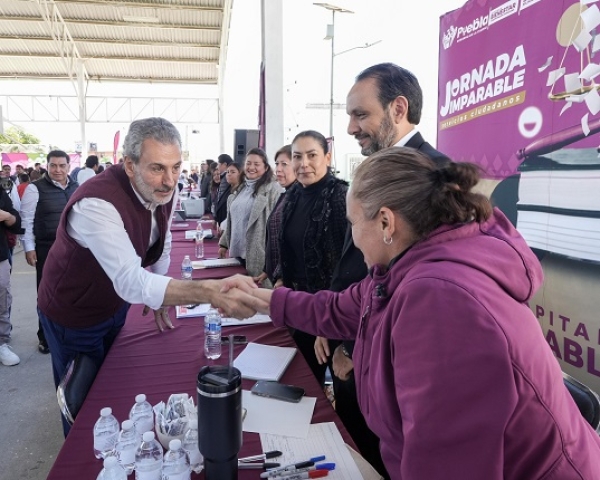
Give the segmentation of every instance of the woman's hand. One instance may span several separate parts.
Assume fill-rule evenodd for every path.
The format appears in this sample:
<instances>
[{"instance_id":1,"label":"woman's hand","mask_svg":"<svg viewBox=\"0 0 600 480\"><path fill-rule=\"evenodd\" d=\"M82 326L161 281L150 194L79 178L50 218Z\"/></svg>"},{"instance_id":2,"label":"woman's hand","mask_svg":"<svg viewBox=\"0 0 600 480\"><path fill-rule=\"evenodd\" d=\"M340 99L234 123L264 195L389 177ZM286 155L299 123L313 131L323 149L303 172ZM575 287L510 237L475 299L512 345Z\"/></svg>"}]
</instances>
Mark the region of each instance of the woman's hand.
<instances>
[{"instance_id":1,"label":"woman's hand","mask_svg":"<svg viewBox=\"0 0 600 480\"><path fill-rule=\"evenodd\" d=\"M314 345L315 354L319 364L326 364L330 355L330 351L328 341L325 337L316 337Z\"/></svg>"},{"instance_id":2,"label":"woman's hand","mask_svg":"<svg viewBox=\"0 0 600 480\"><path fill-rule=\"evenodd\" d=\"M266 273L264 272L261 273L261 274L255 277L253 277L253 280L260 286L267 278L268 277Z\"/></svg>"},{"instance_id":3,"label":"woman's hand","mask_svg":"<svg viewBox=\"0 0 600 480\"><path fill-rule=\"evenodd\" d=\"M283 281L282 279L278 279L275 283L273 287L275 289L285 286L283 285Z\"/></svg>"},{"instance_id":4,"label":"woman's hand","mask_svg":"<svg viewBox=\"0 0 600 480\"><path fill-rule=\"evenodd\" d=\"M218 258L226 258L228 249L224 247L220 247L218 253Z\"/></svg>"}]
</instances>

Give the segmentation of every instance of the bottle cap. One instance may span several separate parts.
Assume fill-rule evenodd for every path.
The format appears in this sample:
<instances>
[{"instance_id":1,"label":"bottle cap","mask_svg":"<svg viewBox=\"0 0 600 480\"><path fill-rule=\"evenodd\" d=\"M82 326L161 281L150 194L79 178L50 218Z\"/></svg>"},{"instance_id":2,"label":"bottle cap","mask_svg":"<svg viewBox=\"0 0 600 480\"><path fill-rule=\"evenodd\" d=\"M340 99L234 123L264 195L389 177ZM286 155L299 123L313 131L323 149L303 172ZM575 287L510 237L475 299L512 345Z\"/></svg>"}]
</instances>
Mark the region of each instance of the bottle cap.
<instances>
[{"instance_id":1,"label":"bottle cap","mask_svg":"<svg viewBox=\"0 0 600 480\"><path fill-rule=\"evenodd\" d=\"M122 422L122 429L125 430L129 430L133 428L134 426L134 422L131 420L126 420Z\"/></svg>"},{"instance_id":2,"label":"bottle cap","mask_svg":"<svg viewBox=\"0 0 600 480\"><path fill-rule=\"evenodd\" d=\"M136 403L142 403L146 401L146 395L144 394L138 394L135 398Z\"/></svg>"},{"instance_id":3,"label":"bottle cap","mask_svg":"<svg viewBox=\"0 0 600 480\"><path fill-rule=\"evenodd\" d=\"M181 440L179 439L174 439L169 442L169 449L172 450L179 450L181 447Z\"/></svg>"},{"instance_id":4,"label":"bottle cap","mask_svg":"<svg viewBox=\"0 0 600 480\"><path fill-rule=\"evenodd\" d=\"M104 417L108 416L112 414L112 409L109 407L105 407L101 409L100 414L100 415Z\"/></svg>"},{"instance_id":5,"label":"bottle cap","mask_svg":"<svg viewBox=\"0 0 600 480\"><path fill-rule=\"evenodd\" d=\"M104 463L103 464L105 469L108 469L113 467L117 465L118 463L118 459L114 456L109 456L104 459Z\"/></svg>"},{"instance_id":6,"label":"bottle cap","mask_svg":"<svg viewBox=\"0 0 600 480\"><path fill-rule=\"evenodd\" d=\"M152 431L148 431L143 434L143 438L142 436L144 442L150 442L154 440L155 436L154 432Z\"/></svg>"}]
</instances>

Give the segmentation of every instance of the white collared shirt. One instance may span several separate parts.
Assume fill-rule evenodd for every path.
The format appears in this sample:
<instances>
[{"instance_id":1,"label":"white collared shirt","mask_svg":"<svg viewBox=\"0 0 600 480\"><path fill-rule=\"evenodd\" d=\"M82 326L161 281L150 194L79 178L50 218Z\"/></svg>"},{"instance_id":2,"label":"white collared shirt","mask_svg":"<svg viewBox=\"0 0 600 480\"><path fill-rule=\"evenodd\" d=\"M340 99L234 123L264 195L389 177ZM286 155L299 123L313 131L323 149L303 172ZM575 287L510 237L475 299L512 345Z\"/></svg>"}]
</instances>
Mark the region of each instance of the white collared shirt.
<instances>
[{"instance_id":1,"label":"white collared shirt","mask_svg":"<svg viewBox=\"0 0 600 480\"><path fill-rule=\"evenodd\" d=\"M159 260L151 266L149 271L141 267L141 259L137 254L125 229L121 216L112 203L96 198L84 198L74 204L68 215L67 224L67 232L81 247L89 249L112 282L116 292L121 298L129 303L143 304L155 310L162 306L167 286L172 278L164 276L169 268L172 236L170 231L171 215L169 215L167 231L163 252ZM155 213L156 205L144 201L134 189L136 195L145 208L152 211L152 223L149 246L153 245L158 239L160 234ZM172 204L175 205L177 198L175 197ZM103 292L97 292L100 297Z\"/></svg>"},{"instance_id":2,"label":"white collared shirt","mask_svg":"<svg viewBox=\"0 0 600 480\"><path fill-rule=\"evenodd\" d=\"M394 145L393 146L397 147L401 147L406 145L411 138L418 132L418 128L413 128L412 130L403 137Z\"/></svg>"}]
</instances>

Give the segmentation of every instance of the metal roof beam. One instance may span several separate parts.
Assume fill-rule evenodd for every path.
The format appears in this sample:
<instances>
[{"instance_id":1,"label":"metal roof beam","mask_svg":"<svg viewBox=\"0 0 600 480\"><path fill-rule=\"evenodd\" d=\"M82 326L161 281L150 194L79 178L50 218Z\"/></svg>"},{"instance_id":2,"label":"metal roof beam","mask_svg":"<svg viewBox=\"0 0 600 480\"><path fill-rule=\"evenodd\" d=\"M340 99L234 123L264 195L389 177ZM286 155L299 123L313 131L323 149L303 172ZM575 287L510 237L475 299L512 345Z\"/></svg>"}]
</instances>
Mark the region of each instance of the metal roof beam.
<instances>
[{"instance_id":1,"label":"metal roof beam","mask_svg":"<svg viewBox=\"0 0 600 480\"><path fill-rule=\"evenodd\" d=\"M85 60L130 61L147 61L171 63L184 63L218 65L218 60L207 60L187 58L149 57L108 56L104 55L100 57L89 57ZM56 54L34 53L24 52L22 53L13 52L9 53L2 53L0 56L8 58L46 58L57 59Z\"/></svg>"},{"instance_id":2,"label":"metal roof beam","mask_svg":"<svg viewBox=\"0 0 600 480\"><path fill-rule=\"evenodd\" d=\"M164 41L140 41L129 39L115 39L85 38L76 38L72 39L78 44L83 43L116 44L121 45L124 43L135 46L147 46L152 47L157 46L178 47L201 48L220 48L219 43L207 44L209 43L187 43ZM2 39L19 40L25 42L29 40L38 41L52 41L53 39L47 36L23 36L17 37L0 33L0 40ZM0 17L0 24L2 20Z\"/></svg>"},{"instance_id":3,"label":"metal roof beam","mask_svg":"<svg viewBox=\"0 0 600 480\"><path fill-rule=\"evenodd\" d=\"M97 75L88 77L88 85L90 81L113 82L142 83L176 83L202 85L216 85L216 80L213 78L191 78L163 77L140 77L139 74L136 78L123 76L118 77L114 76L108 77ZM22 72L14 73L0 72L0 79L26 79L31 78L49 80L60 80L71 79L67 74L42 74Z\"/></svg>"},{"instance_id":4,"label":"metal roof beam","mask_svg":"<svg viewBox=\"0 0 600 480\"><path fill-rule=\"evenodd\" d=\"M81 57L70 33L56 5L53 0L35 0L38 6L43 19L49 28L51 36L59 44L59 51L71 80L78 76L78 68L80 73L87 79L87 73L83 66L78 67L78 62L81 62Z\"/></svg>"},{"instance_id":5,"label":"metal roof beam","mask_svg":"<svg viewBox=\"0 0 600 480\"><path fill-rule=\"evenodd\" d=\"M117 8L121 7L130 8L143 8L164 9L193 10L200 11L217 12L222 13L224 9L216 7L193 5L174 2L172 3L155 3L144 1L131 1L99 0L53 0L58 4L75 4L79 5L84 4L96 6L100 5L103 6Z\"/></svg>"},{"instance_id":6,"label":"metal roof beam","mask_svg":"<svg viewBox=\"0 0 600 480\"><path fill-rule=\"evenodd\" d=\"M89 25L105 27L113 27L118 26L130 28L141 28L164 29L180 30L199 31L221 31L221 26L199 26L176 24L166 24L147 22L149 23L139 22L132 22L111 20L63 18L55 5L53 5L53 9L56 9L57 18L60 18L60 22L66 27L68 25ZM6 20L22 22L41 22L40 18L28 16L16 16L13 15L0 17L1 20ZM53 0L35 0L36 2L46 4L54 4ZM51 19L54 18L54 12L51 12Z\"/></svg>"}]
</instances>

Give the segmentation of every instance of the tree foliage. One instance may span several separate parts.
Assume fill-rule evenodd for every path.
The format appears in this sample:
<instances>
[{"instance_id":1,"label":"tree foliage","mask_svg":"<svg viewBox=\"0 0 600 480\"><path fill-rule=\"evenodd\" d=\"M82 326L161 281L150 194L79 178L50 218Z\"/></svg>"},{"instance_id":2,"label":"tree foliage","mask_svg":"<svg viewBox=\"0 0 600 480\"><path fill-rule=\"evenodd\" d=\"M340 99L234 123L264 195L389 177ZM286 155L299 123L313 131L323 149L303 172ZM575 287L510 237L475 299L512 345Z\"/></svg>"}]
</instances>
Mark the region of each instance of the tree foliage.
<instances>
[{"instance_id":1,"label":"tree foliage","mask_svg":"<svg viewBox=\"0 0 600 480\"><path fill-rule=\"evenodd\" d=\"M23 144L32 145L41 143L39 138L34 135L27 132L19 127L12 126L4 130L6 131L4 134L0 134L0 144Z\"/></svg>"}]
</instances>

